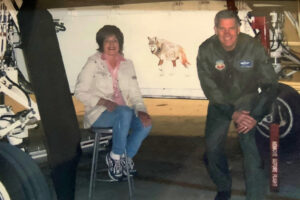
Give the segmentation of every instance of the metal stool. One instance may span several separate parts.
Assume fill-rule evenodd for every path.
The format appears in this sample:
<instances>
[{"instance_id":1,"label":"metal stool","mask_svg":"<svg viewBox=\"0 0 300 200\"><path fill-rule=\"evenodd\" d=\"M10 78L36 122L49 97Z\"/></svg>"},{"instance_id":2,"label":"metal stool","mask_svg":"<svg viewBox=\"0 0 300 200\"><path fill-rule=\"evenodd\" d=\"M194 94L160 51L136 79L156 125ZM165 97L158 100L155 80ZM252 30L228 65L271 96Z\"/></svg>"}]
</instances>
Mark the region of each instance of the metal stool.
<instances>
[{"instance_id":1,"label":"metal stool","mask_svg":"<svg viewBox=\"0 0 300 200\"><path fill-rule=\"evenodd\" d=\"M97 170L99 152L102 150L101 147L106 146L102 144L108 144L108 141L112 139L112 132L113 134L112 128L107 128L99 127L97 128L92 128L91 130L95 135L93 150L93 154L91 170L90 178L89 191L89 197L88 195L89 200L93 199L93 194L95 186L96 181L109 182L116 182L116 181L109 179L103 179L97 178L97 172L100 170ZM129 199L132 200L134 199L133 192L133 178L134 177L130 176L128 162L127 156L125 156L126 158L126 165L127 175L129 194ZM106 142L103 142L103 137L107 138ZM127 155L126 150L125 151L125 155Z\"/></svg>"}]
</instances>

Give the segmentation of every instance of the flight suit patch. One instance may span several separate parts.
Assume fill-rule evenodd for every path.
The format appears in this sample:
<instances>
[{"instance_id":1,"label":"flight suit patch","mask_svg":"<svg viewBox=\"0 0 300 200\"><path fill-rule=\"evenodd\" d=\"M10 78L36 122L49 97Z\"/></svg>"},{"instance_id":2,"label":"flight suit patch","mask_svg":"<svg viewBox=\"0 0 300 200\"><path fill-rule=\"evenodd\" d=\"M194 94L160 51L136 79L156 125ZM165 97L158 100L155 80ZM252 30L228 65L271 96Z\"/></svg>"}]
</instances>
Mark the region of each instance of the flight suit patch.
<instances>
[{"instance_id":1,"label":"flight suit patch","mask_svg":"<svg viewBox=\"0 0 300 200\"><path fill-rule=\"evenodd\" d=\"M240 63L240 68L244 69L248 69L253 67L252 62L253 61L245 60L241 60Z\"/></svg>"},{"instance_id":2,"label":"flight suit patch","mask_svg":"<svg viewBox=\"0 0 300 200\"><path fill-rule=\"evenodd\" d=\"M216 69L220 71L224 70L225 68L225 64L223 60L217 60L215 66Z\"/></svg>"}]
</instances>

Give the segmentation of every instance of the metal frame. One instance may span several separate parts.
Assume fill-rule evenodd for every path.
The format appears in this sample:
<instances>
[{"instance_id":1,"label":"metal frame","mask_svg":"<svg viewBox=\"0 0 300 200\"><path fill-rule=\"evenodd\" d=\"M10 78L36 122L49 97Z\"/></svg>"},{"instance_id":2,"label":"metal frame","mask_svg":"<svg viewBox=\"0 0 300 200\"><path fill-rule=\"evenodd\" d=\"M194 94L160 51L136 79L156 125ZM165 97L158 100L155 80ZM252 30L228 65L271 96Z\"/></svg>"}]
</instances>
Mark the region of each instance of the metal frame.
<instances>
[{"instance_id":1,"label":"metal frame","mask_svg":"<svg viewBox=\"0 0 300 200\"><path fill-rule=\"evenodd\" d=\"M107 135L111 135L111 136L108 140L112 139L112 135L113 131L112 128L92 128L92 131L95 135L93 151L92 163L91 170L90 178L89 189L88 199L91 200L93 199L94 189L95 189L96 181L107 182L116 182L115 180L109 179L97 178L97 172L99 172L98 167L98 160L99 154L103 148L101 150L101 146L100 142L102 137L107 137ZM127 177L129 193L129 198L130 200L134 200L134 196L133 191L134 193L134 187L133 178L130 174L129 172L129 168L127 156L125 161L126 163ZM125 149L125 155L127 154ZM103 168L102 170L99 171L103 171Z\"/></svg>"}]
</instances>

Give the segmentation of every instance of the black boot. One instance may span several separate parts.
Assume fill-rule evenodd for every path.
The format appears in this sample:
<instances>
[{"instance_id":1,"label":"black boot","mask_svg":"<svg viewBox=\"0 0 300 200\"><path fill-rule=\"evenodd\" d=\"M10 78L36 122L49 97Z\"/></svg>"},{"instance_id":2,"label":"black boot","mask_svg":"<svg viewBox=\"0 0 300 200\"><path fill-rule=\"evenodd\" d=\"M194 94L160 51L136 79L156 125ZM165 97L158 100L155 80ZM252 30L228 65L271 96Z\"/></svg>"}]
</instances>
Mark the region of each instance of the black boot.
<instances>
[{"instance_id":1,"label":"black boot","mask_svg":"<svg viewBox=\"0 0 300 200\"><path fill-rule=\"evenodd\" d=\"M216 196L215 199L216 200L230 200L231 194L231 192L229 191L219 191Z\"/></svg>"}]
</instances>

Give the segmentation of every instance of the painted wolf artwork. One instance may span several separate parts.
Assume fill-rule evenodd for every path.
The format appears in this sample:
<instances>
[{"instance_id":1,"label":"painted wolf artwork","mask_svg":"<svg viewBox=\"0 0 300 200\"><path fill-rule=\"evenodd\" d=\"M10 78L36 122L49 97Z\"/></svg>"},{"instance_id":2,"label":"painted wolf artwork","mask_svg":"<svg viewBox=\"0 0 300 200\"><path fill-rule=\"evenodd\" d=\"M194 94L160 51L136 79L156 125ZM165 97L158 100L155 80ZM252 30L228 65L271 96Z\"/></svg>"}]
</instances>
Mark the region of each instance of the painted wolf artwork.
<instances>
[{"instance_id":1,"label":"painted wolf artwork","mask_svg":"<svg viewBox=\"0 0 300 200\"><path fill-rule=\"evenodd\" d=\"M185 53L183 48L179 45L164 39L160 39L156 37L148 37L149 43L149 47L152 54L156 55L159 59L158 65L161 72L162 70L162 65L166 59L166 61L171 61L173 65L173 67L176 67L176 62L179 58L180 59L182 64L187 69L189 64L190 65L189 61L188 61Z\"/></svg>"}]
</instances>

